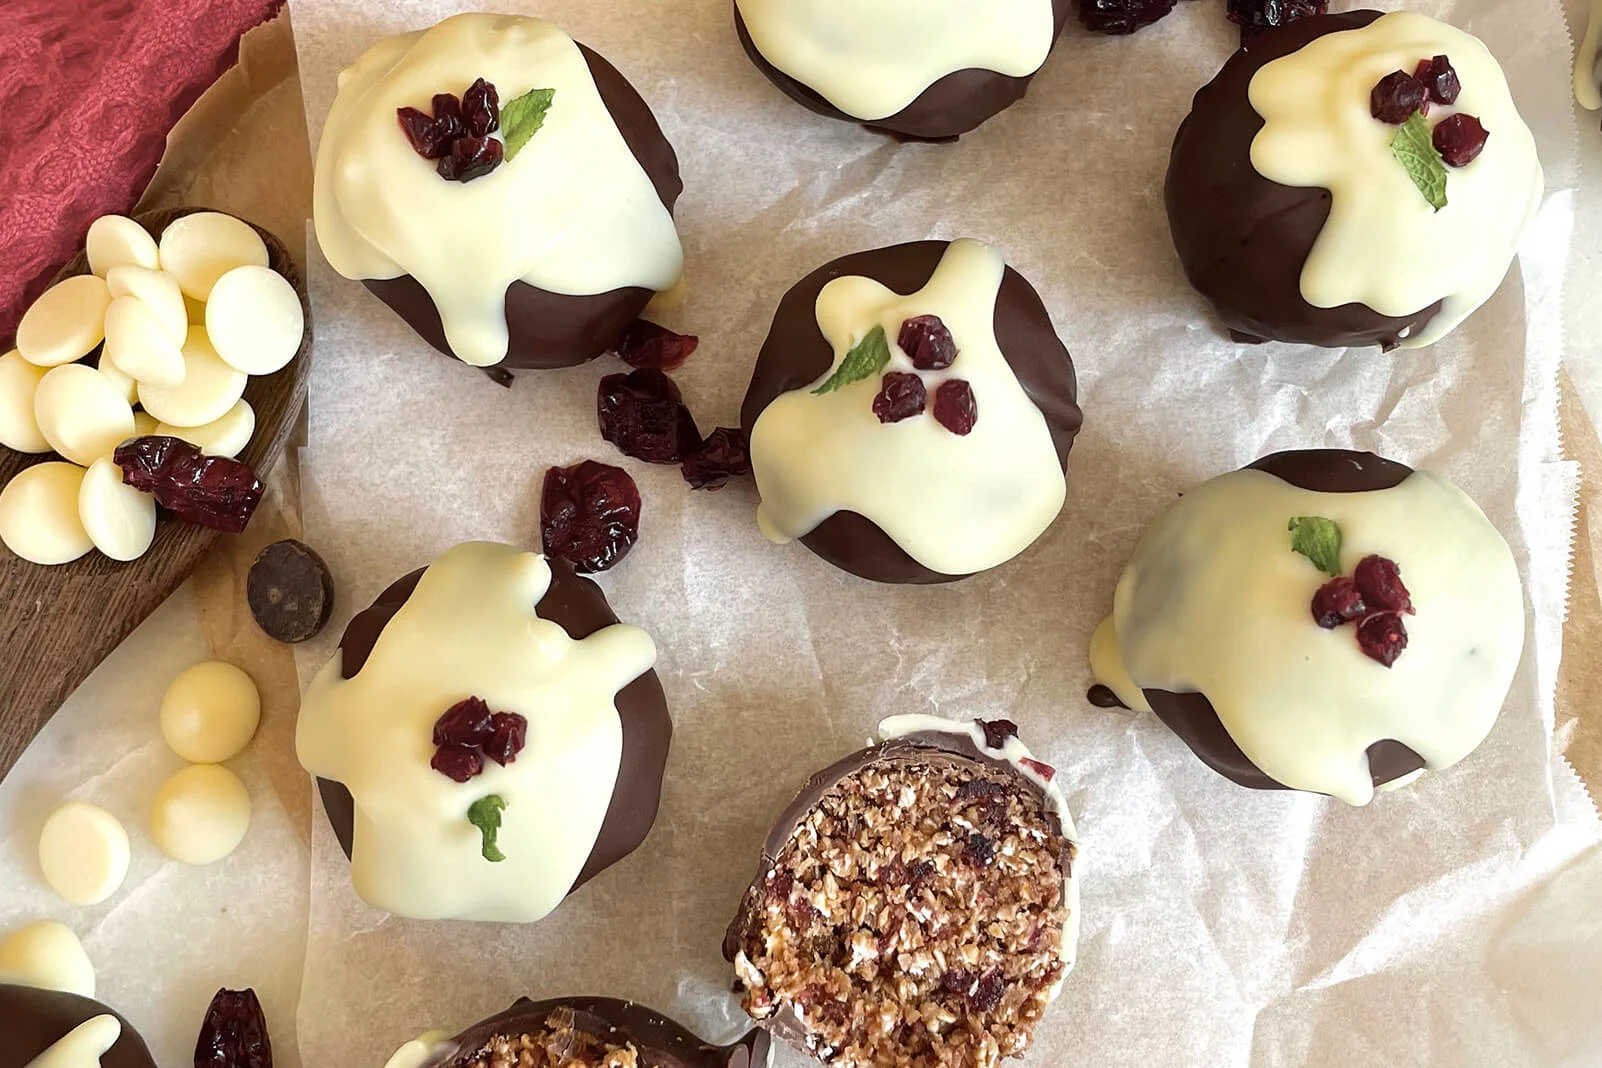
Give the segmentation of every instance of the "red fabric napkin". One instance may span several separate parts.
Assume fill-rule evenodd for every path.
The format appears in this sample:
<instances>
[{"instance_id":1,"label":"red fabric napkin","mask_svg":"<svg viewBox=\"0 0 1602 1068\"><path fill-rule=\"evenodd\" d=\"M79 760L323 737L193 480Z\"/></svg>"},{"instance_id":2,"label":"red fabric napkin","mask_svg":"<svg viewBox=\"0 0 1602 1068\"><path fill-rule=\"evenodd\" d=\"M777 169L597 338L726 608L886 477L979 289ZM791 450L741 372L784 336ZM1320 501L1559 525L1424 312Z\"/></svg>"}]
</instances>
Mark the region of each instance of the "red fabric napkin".
<instances>
[{"instance_id":1,"label":"red fabric napkin","mask_svg":"<svg viewBox=\"0 0 1602 1068\"><path fill-rule=\"evenodd\" d=\"M0 38L0 251L0 338L10 339L26 306L41 293L59 267L81 251L89 223L102 214L128 212L146 187L164 151L167 132L211 83L235 62L240 35L277 12L285 0L5 0Z\"/></svg>"}]
</instances>

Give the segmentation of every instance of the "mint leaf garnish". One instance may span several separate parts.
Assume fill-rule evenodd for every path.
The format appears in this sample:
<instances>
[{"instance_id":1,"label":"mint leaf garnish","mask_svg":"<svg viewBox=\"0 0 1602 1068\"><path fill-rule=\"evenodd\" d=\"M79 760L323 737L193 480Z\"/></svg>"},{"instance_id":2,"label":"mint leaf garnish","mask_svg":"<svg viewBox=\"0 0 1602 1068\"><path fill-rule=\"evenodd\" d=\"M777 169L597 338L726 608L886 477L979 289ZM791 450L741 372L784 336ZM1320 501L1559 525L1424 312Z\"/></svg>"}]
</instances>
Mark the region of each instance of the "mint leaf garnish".
<instances>
[{"instance_id":1,"label":"mint leaf garnish","mask_svg":"<svg viewBox=\"0 0 1602 1068\"><path fill-rule=\"evenodd\" d=\"M1289 522L1288 529L1292 535L1292 550L1306 557L1320 570L1332 576L1340 576L1340 558L1342 539L1340 528L1334 521L1323 517L1304 517L1293 517Z\"/></svg>"},{"instance_id":2,"label":"mint leaf garnish","mask_svg":"<svg viewBox=\"0 0 1602 1068\"><path fill-rule=\"evenodd\" d=\"M497 847L498 832L502 822L501 813L506 807L506 802L500 795L490 794L473 803L468 810L468 820L482 832L482 854L485 860L498 863L505 860L505 856Z\"/></svg>"},{"instance_id":3,"label":"mint leaf garnish","mask_svg":"<svg viewBox=\"0 0 1602 1068\"><path fill-rule=\"evenodd\" d=\"M852 348L827 380L811 392L818 395L830 393L854 382L870 377L883 369L889 361L890 353L886 332L882 326L876 326Z\"/></svg>"},{"instance_id":4,"label":"mint leaf garnish","mask_svg":"<svg viewBox=\"0 0 1602 1068\"><path fill-rule=\"evenodd\" d=\"M1415 111L1399 128L1391 143L1393 153L1427 201L1438 211L1447 205L1446 189L1447 172L1441 155L1434 146L1430 127L1421 114Z\"/></svg>"},{"instance_id":5,"label":"mint leaf garnish","mask_svg":"<svg viewBox=\"0 0 1602 1068\"><path fill-rule=\"evenodd\" d=\"M541 127L554 98L554 89L533 89L500 106L500 130L504 144L504 159L509 163Z\"/></svg>"}]
</instances>

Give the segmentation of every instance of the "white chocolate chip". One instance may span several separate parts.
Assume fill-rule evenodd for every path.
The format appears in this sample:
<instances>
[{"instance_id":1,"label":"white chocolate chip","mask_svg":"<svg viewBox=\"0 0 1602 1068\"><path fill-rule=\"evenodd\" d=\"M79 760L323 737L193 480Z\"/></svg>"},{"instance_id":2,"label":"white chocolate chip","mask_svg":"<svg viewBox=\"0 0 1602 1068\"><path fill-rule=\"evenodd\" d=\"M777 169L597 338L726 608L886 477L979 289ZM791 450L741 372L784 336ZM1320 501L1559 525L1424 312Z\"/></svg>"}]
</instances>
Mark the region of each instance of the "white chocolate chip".
<instances>
[{"instance_id":1,"label":"white chocolate chip","mask_svg":"<svg viewBox=\"0 0 1602 1068\"><path fill-rule=\"evenodd\" d=\"M84 357L103 339L104 317L111 298L105 280L91 274L67 278L48 289L25 312L17 328L16 346L24 359L39 366L51 367L74 362Z\"/></svg>"},{"instance_id":2,"label":"white chocolate chip","mask_svg":"<svg viewBox=\"0 0 1602 1068\"><path fill-rule=\"evenodd\" d=\"M247 381L247 375L225 364L210 345L203 326L192 326L182 350L185 364L185 375L182 384L176 387L163 387L141 381L139 388L139 398L142 406L160 421L173 426L198 427L222 418L242 397Z\"/></svg>"},{"instance_id":3,"label":"white chocolate chip","mask_svg":"<svg viewBox=\"0 0 1602 1068\"><path fill-rule=\"evenodd\" d=\"M131 408L137 401L137 384L133 378L126 374L108 360L103 352L96 358L95 367L98 372L109 380L129 404Z\"/></svg>"},{"instance_id":4,"label":"white chocolate chip","mask_svg":"<svg viewBox=\"0 0 1602 1068\"><path fill-rule=\"evenodd\" d=\"M129 841L125 830L115 816L100 807L84 802L68 802L61 805L48 818L40 835L39 858L45 880L56 893L69 903L77 905L93 905L104 901L117 891L126 876L130 859Z\"/></svg>"},{"instance_id":5,"label":"white chocolate chip","mask_svg":"<svg viewBox=\"0 0 1602 1068\"><path fill-rule=\"evenodd\" d=\"M104 279L114 267L130 265L154 270L159 264L157 242L140 224L128 217L117 215L106 215L95 220L89 227L86 240L86 251L91 272Z\"/></svg>"},{"instance_id":6,"label":"white chocolate chip","mask_svg":"<svg viewBox=\"0 0 1602 1068\"><path fill-rule=\"evenodd\" d=\"M50 446L40 430L34 414L34 398L38 383L48 369L36 366L23 359L18 352L12 351L0 358L0 444L17 452L36 454L50 452Z\"/></svg>"},{"instance_id":7,"label":"white chocolate chip","mask_svg":"<svg viewBox=\"0 0 1602 1068\"><path fill-rule=\"evenodd\" d=\"M108 308L105 321L105 342L103 356L131 379L154 386L172 388L182 385L186 371L184 357L179 344L173 342L159 318L138 297L116 297Z\"/></svg>"},{"instance_id":8,"label":"white chocolate chip","mask_svg":"<svg viewBox=\"0 0 1602 1068\"><path fill-rule=\"evenodd\" d=\"M232 758L244 749L256 732L260 716L260 700L258 690L249 675L234 665L220 661L208 661L187 669L174 680L163 697L160 712L161 732L168 745L182 758L195 764L215 764Z\"/></svg>"},{"instance_id":9,"label":"white chocolate chip","mask_svg":"<svg viewBox=\"0 0 1602 1068\"><path fill-rule=\"evenodd\" d=\"M113 300L122 297L135 297L155 315L173 344L181 346L187 335L189 320L185 300L175 276L168 272L152 270L135 266L120 266L112 269L106 276L109 293Z\"/></svg>"},{"instance_id":10,"label":"white chocolate chip","mask_svg":"<svg viewBox=\"0 0 1602 1068\"><path fill-rule=\"evenodd\" d=\"M206 304L206 328L209 339L223 361L250 375L268 375L289 364L301 345L305 327L301 303L292 285L284 277L267 267L241 266L219 277Z\"/></svg>"},{"instance_id":11,"label":"white chocolate chip","mask_svg":"<svg viewBox=\"0 0 1602 1068\"><path fill-rule=\"evenodd\" d=\"M245 785L232 771L219 765L197 764L176 773L158 790L153 806L151 827L153 839L164 854L182 863L204 865L223 859L236 849L247 832L251 816L251 801Z\"/></svg>"},{"instance_id":12,"label":"white chocolate chip","mask_svg":"<svg viewBox=\"0 0 1602 1068\"><path fill-rule=\"evenodd\" d=\"M93 966L79 938L68 926L55 921L38 921L17 929L0 941L0 983L9 982L37 989L66 992L89 998L94 998L96 984Z\"/></svg>"},{"instance_id":13,"label":"white chocolate chip","mask_svg":"<svg viewBox=\"0 0 1602 1068\"><path fill-rule=\"evenodd\" d=\"M96 548L113 560L130 561L141 557L152 544L156 526L155 497L124 484L122 471L110 456L103 456L89 467L82 480L79 498L79 516L85 530Z\"/></svg>"},{"instance_id":14,"label":"white chocolate chip","mask_svg":"<svg viewBox=\"0 0 1602 1068\"><path fill-rule=\"evenodd\" d=\"M114 382L92 367L80 363L53 367L40 381L35 394L35 417L44 436L55 451L74 463L86 467L132 436L134 425L132 407Z\"/></svg>"},{"instance_id":15,"label":"white chocolate chip","mask_svg":"<svg viewBox=\"0 0 1602 1068\"><path fill-rule=\"evenodd\" d=\"M34 465L17 474L0 492L0 540L14 554L33 563L45 565L65 564L82 556L94 546L79 518L78 501L84 470L75 464L53 461Z\"/></svg>"},{"instance_id":16,"label":"white chocolate chip","mask_svg":"<svg viewBox=\"0 0 1602 1068\"><path fill-rule=\"evenodd\" d=\"M208 300L213 284L226 272L242 265L267 266L269 259L265 244L253 228L234 217L215 212L199 212L176 219L163 231L159 244L161 267L177 276L182 291L188 296L203 301Z\"/></svg>"},{"instance_id":17,"label":"white chocolate chip","mask_svg":"<svg viewBox=\"0 0 1602 1068\"><path fill-rule=\"evenodd\" d=\"M134 438L155 435L161 423L148 413L142 410L134 411L135 427Z\"/></svg>"},{"instance_id":18,"label":"white chocolate chip","mask_svg":"<svg viewBox=\"0 0 1602 1068\"><path fill-rule=\"evenodd\" d=\"M249 443L255 428L255 415L252 406L242 398L219 419L199 427L178 427L161 423L154 433L164 436L173 436L196 445L204 455L235 458Z\"/></svg>"},{"instance_id":19,"label":"white chocolate chip","mask_svg":"<svg viewBox=\"0 0 1602 1068\"><path fill-rule=\"evenodd\" d=\"M123 1026L117 1016L102 1013L78 1025L27 1064L24 1068L100 1068L103 1058L119 1040Z\"/></svg>"}]
</instances>

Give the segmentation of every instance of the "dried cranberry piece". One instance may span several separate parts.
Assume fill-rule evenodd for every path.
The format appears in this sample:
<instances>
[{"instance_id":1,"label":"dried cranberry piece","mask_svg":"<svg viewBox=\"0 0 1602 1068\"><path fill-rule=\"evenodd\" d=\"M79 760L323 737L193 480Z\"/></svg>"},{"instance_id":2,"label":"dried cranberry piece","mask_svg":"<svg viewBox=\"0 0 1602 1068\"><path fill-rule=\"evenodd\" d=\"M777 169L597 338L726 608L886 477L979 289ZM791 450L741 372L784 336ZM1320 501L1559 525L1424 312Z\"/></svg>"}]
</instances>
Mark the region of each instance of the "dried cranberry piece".
<instances>
[{"instance_id":1,"label":"dried cranberry piece","mask_svg":"<svg viewBox=\"0 0 1602 1068\"><path fill-rule=\"evenodd\" d=\"M1370 555L1363 558L1354 569L1354 582L1369 612L1389 612L1415 614L1409 593L1400 576L1399 567L1394 561L1379 555Z\"/></svg>"},{"instance_id":2,"label":"dried cranberry piece","mask_svg":"<svg viewBox=\"0 0 1602 1068\"><path fill-rule=\"evenodd\" d=\"M1345 623L1361 618L1368 613L1369 609L1354 579L1348 576L1339 576L1327 582L1316 591L1311 602L1311 611L1316 624L1325 629L1334 629Z\"/></svg>"},{"instance_id":3,"label":"dried cranberry piece","mask_svg":"<svg viewBox=\"0 0 1602 1068\"><path fill-rule=\"evenodd\" d=\"M1046 782L1050 782L1056 774L1055 768L1048 764L1028 757L1022 757L1019 763L1039 776Z\"/></svg>"},{"instance_id":4,"label":"dried cranberry piece","mask_svg":"<svg viewBox=\"0 0 1602 1068\"><path fill-rule=\"evenodd\" d=\"M915 368L922 370L937 370L949 367L958 354L955 342L949 330L938 316L930 314L907 319L901 325L898 335L897 344L910 358Z\"/></svg>"},{"instance_id":5,"label":"dried cranberry piece","mask_svg":"<svg viewBox=\"0 0 1602 1068\"><path fill-rule=\"evenodd\" d=\"M992 970L981 977L969 998L969 1004L974 1011L983 1013L992 1011L999 1005L1006 990L1006 982L999 970Z\"/></svg>"},{"instance_id":6,"label":"dried cranberry piece","mask_svg":"<svg viewBox=\"0 0 1602 1068\"><path fill-rule=\"evenodd\" d=\"M1476 117L1460 113L1448 117L1436 125L1432 133L1433 144L1447 165L1454 167L1463 167L1474 161L1484 148L1489 136L1488 132Z\"/></svg>"},{"instance_id":7,"label":"dried cranberry piece","mask_svg":"<svg viewBox=\"0 0 1602 1068\"><path fill-rule=\"evenodd\" d=\"M525 747L528 724L526 718L516 713L498 712L493 715L493 727L491 736L482 746L485 756L503 766L514 762L519 752Z\"/></svg>"},{"instance_id":8,"label":"dried cranberry piece","mask_svg":"<svg viewBox=\"0 0 1602 1068\"><path fill-rule=\"evenodd\" d=\"M397 109L397 119L409 142L417 153L425 159L436 160L450 153L451 139L446 130L430 116L415 108L402 107Z\"/></svg>"},{"instance_id":9,"label":"dried cranberry piece","mask_svg":"<svg viewBox=\"0 0 1602 1068\"><path fill-rule=\"evenodd\" d=\"M608 351L634 368L653 368L664 371L672 371L681 366L698 347L698 336L679 334L647 320L638 319L629 325Z\"/></svg>"},{"instance_id":10,"label":"dried cranberry piece","mask_svg":"<svg viewBox=\"0 0 1602 1068\"><path fill-rule=\"evenodd\" d=\"M123 470L123 483L154 495L157 502L187 522L228 533L241 533L246 527L265 489L253 470L243 462L229 458L203 455L196 446L171 436L146 436L123 443L113 453L114 462Z\"/></svg>"},{"instance_id":11,"label":"dried cranberry piece","mask_svg":"<svg viewBox=\"0 0 1602 1068\"><path fill-rule=\"evenodd\" d=\"M769 897L773 900L780 901L788 901L794 882L793 874L787 870L780 869L774 873L768 884Z\"/></svg>"},{"instance_id":12,"label":"dried cranberry piece","mask_svg":"<svg viewBox=\"0 0 1602 1068\"><path fill-rule=\"evenodd\" d=\"M458 702L441 715L433 726L432 743L437 746L455 745L467 748L480 748L488 742L494 730L492 713L486 702L475 696Z\"/></svg>"},{"instance_id":13,"label":"dried cranberry piece","mask_svg":"<svg viewBox=\"0 0 1602 1068\"><path fill-rule=\"evenodd\" d=\"M442 93L433 95L431 102L433 117L440 130L440 135L449 141L453 141L467 134L460 101L454 94Z\"/></svg>"},{"instance_id":14,"label":"dried cranberry piece","mask_svg":"<svg viewBox=\"0 0 1602 1068\"><path fill-rule=\"evenodd\" d=\"M996 855L996 848L993 840L981 833L976 832L969 834L963 849L963 857L977 867L986 867L993 863Z\"/></svg>"},{"instance_id":15,"label":"dried cranberry piece","mask_svg":"<svg viewBox=\"0 0 1602 1068\"><path fill-rule=\"evenodd\" d=\"M569 562L581 573L604 571L623 559L637 539L641 508L639 489L631 477L620 468L592 461L585 461L567 468L552 467L546 474L542 493L541 522L544 552Z\"/></svg>"},{"instance_id":16,"label":"dried cranberry piece","mask_svg":"<svg viewBox=\"0 0 1602 1068\"><path fill-rule=\"evenodd\" d=\"M692 488L717 490L732 478L748 476L751 472L748 442L740 428L719 427L709 434L698 448L684 457L682 463L683 476Z\"/></svg>"},{"instance_id":17,"label":"dried cranberry piece","mask_svg":"<svg viewBox=\"0 0 1602 1068\"><path fill-rule=\"evenodd\" d=\"M1461 84L1457 74L1446 55L1437 55L1432 59L1420 61L1414 73L1414 77L1425 86L1428 98L1436 103L1447 105L1454 103L1460 94Z\"/></svg>"},{"instance_id":18,"label":"dried cranberry piece","mask_svg":"<svg viewBox=\"0 0 1602 1068\"><path fill-rule=\"evenodd\" d=\"M494 86L480 76L464 93L461 99L461 109L466 134L471 137L484 137L498 128L499 121L498 94Z\"/></svg>"},{"instance_id":19,"label":"dried cranberry piece","mask_svg":"<svg viewBox=\"0 0 1602 1068\"><path fill-rule=\"evenodd\" d=\"M221 989L214 995L200 1029L194 1056L194 1068L272 1068L271 1044L262 1007L253 990L248 988L241 991Z\"/></svg>"},{"instance_id":20,"label":"dried cranberry piece","mask_svg":"<svg viewBox=\"0 0 1602 1068\"><path fill-rule=\"evenodd\" d=\"M933 410L936 420L949 431L960 436L969 434L977 423L976 399L968 382L960 379L950 379L940 385L936 391Z\"/></svg>"},{"instance_id":21,"label":"dried cranberry piece","mask_svg":"<svg viewBox=\"0 0 1602 1068\"><path fill-rule=\"evenodd\" d=\"M677 464L702 445L699 433L676 385L662 370L643 368L629 373L608 375L601 379L598 394L598 417L602 436L627 455L652 463Z\"/></svg>"},{"instance_id":22,"label":"dried cranberry piece","mask_svg":"<svg viewBox=\"0 0 1602 1068\"><path fill-rule=\"evenodd\" d=\"M1393 612L1384 612L1369 616L1358 625L1357 640L1360 648L1364 654L1389 669L1408 644L1408 636L1400 615Z\"/></svg>"},{"instance_id":23,"label":"dried cranberry piece","mask_svg":"<svg viewBox=\"0 0 1602 1068\"><path fill-rule=\"evenodd\" d=\"M1168 15L1176 5L1176 0L1079 0L1080 21L1092 32L1115 35L1129 34Z\"/></svg>"},{"instance_id":24,"label":"dried cranberry piece","mask_svg":"<svg viewBox=\"0 0 1602 1068\"><path fill-rule=\"evenodd\" d=\"M1415 113L1425 106L1426 92L1424 84L1406 72L1395 71L1380 80L1371 92L1371 113L1374 118L1393 125L1403 124Z\"/></svg>"},{"instance_id":25,"label":"dried cranberry piece","mask_svg":"<svg viewBox=\"0 0 1602 1068\"><path fill-rule=\"evenodd\" d=\"M994 720L975 720L981 727L983 731L987 748L999 750L1004 748L1008 740L1018 736L1019 730L1015 722L1005 719Z\"/></svg>"},{"instance_id":26,"label":"dried cranberry piece","mask_svg":"<svg viewBox=\"0 0 1602 1068\"><path fill-rule=\"evenodd\" d=\"M1328 0L1228 0L1227 15L1231 22L1239 26L1242 45L1264 31L1288 24L1302 18L1325 14L1328 8Z\"/></svg>"},{"instance_id":27,"label":"dried cranberry piece","mask_svg":"<svg viewBox=\"0 0 1602 1068\"><path fill-rule=\"evenodd\" d=\"M433 769L458 783L466 783L479 774L483 768L483 758L478 750L459 745L439 745L432 758L430 764Z\"/></svg>"},{"instance_id":28,"label":"dried cranberry piece","mask_svg":"<svg viewBox=\"0 0 1602 1068\"><path fill-rule=\"evenodd\" d=\"M450 181L468 182L488 174L497 168L503 160L503 144L493 137L474 137L462 136L453 141L449 154L439 159L436 168L441 177Z\"/></svg>"},{"instance_id":29,"label":"dried cranberry piece","mask_svg":"<svg viewBox=\"0 0 1602 1068\"><path fill-rule=\"evenodd\" d=\"M969 990L973 985L973 980L968 972L958 969L954 969L946 972L942 975L939 984L939 991L944 995L954 997L966 997Z\"/></svg>"},{"instance_id":30,"label":"dried cranberry piece","mask_svg":"<svg viewBox=\"0 0 1602 1068\"><path fill-rule=\"evenodd\" d=\"M872 410L881 423L894 423L921 414L926 406L926 389L921 377L915 374L902 372L891 372L883 376L880 389L872 404Z\"/></svg>"}]
</instances>

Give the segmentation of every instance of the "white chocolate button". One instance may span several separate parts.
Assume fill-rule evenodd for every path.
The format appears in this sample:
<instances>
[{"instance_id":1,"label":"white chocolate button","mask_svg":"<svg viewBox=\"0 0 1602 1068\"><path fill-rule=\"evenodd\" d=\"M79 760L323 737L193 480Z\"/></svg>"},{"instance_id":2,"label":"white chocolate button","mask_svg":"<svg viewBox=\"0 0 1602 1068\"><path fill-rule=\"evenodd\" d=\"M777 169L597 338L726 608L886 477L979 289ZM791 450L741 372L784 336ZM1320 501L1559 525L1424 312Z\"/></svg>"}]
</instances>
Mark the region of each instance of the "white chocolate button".
<instances>
[{"instance_id":1,"label":"white chocolate button","mask_svg":"<svg viewBox=\"0 0 1602 1068\"><path fill-rule=\"evenodd\" d=\"M245 785L232 771L219 765L197 764L176 773L158 791L153 805L151 831L156 844L168 857L186 864L205 865L220 860L233 852L244 838L251 818L251 801Z\"/></svg>"},{"instance_id":2,"label":"white chocolate button","mask_svg":"<svg viewBox=\"0 0 1602 1068\"><path fill-rule=\"evenodd\" d=\"M40 430L34 414L34 398L38 383L47 370L25 361L18 352L12 351L0 358L0 444L15 451L33 454L49 452L51 447Z\"/></svg>"},{"instance_id":3,"label":"white chocolate button","mask_svg":"<svg viewBox=\"0 0 1602 1068\"><path fill-rule=\"evenodd\" d=\"M203 426L186 428L162 423L155 432L160 435L177 437L198 446L203 454L235 458L249 444L255 428L254 410L248 402L241 399L221 418Z\"/></svg>"},{"instance_id":4,"label":"white chocolate button","mask_svg":"<svg viewBox=\"0 0 1602 1068\"><path fill-rule=\"evenodd\" d=\"M120 266L112 269L106 276L109 294L113 300L122 297L134 297L143 303L157 317L169 339L176 345L181 346L187 335L189 320L185 300L175 276L169 273L135 266Z\"/></svg>"},{"instance_id":5,"label":"white chocolate button","mask_svg":"<svg viewBox=\"0 0 1602 1068\"><path fill-rule=\"evenodd\" d=\"M260 716L260 702L258 690L249 675L234 665L219 660L195 665L179 675L164 694L160 711L161 732L168 745L182 758L196 764L216 764L234 757L245 748L257 730Z\"/></svg>"},{"instance_id":6,"label":"white chocolate button","mask_svg":"<svg viewBox=\"0 0 1602 1068\"><path fill-rule=\"evenodd\" d=\"M86 467L132 436L134 425L132 407L114 382L92 367L80 363L52 368L41 380L35 394L35 417L44 436L54 450L73 463Z\"/></svg>"},{"instance_id":7,"label":"white chocolate button","mask_svg":"<svg viewBox=\"0 0 1602 1068\"><path fill-rule=\"evenodd\" d=\"M111 298L105 280L92 274L67 278L48 289L24 314L17 328L16 346L26 360L39 366L51 367L74 362L84 357L103 339L104 317Z\"/></svg>"},{"instance_id":8,"label":"white chocolate button","mask_svg":"<svg viewBox=\"0 0 1602 1068\"><path fill-rule=\"evenodd\" d=\"M287 365L299 349L305 328L301 303L291 283L268 267L242 266L228 272L217 280L206 303L206 330L211 343L225 362L250 375L268 375Z\"/></svg>"},{"instance_id":9,"label":"white chocolate button","mask_svg":"<svg viewBox=\"0 0 1602 1068\"><path fill-rule=\"evenodd\" d=\"M78 499L84 470L73 464L54 461L35 465L20 472L0 492L0 541L17 556L36 564L50 565L67 563L84 555L94 546L79 518Z\"/></svg>"},{"instance_id":10,"label":"white chocolate button","mask_svg":"<svg viewBox=\"0 0 1602 1068\"><path fill-rule=\"evenodd\" d=\"M224 363L210 344L203 326L192 326L182 352L185 364L185 376L181 386L163 387L140 381L139 398L142 406L160 421L175 426L198 427L222 418L242 397L248 376Z\"/></svg>"},{"instance_id":11,"label":"white chocolate button","mask_svg":"<svg viewBox=\"0 0 1602 1068\"><path fill-rule=\"evenodd\" d=\"M130 561L141 557L152 544L156 526L156 510L154 497L124 484L122 471L110 456L103 456L88 468L82 480L79 499L79 516L85 530L96 548L109 558L120 561Z\"/></svg>"},{"instance_id":12,"label":"white chocolate button","mask_svg":"<svg viewBox=\"0 0 1602 1068\"><path fill-rule=\"evenodd\" d=\"M38 921L17 929L0 941L0 983L8 982L43 990L56 990L93 999L96 985L93 966L79 938L68 926L55 921Z\"/></svg>"},{"instance_id":13,"label":"white chocolate button","mask_svg":"<svg viewBox=\"0 0 1602 1068\"><path fill-rule=\"evenodd\" d=\"M125 374L139 382L161 387L176 387L182 384L186 371L181 346L173 342L157 316L138 297L115 297L106 312L104 357Z\"/></svg>"},{"instance_id":14,"label":"white chocolate button","mask_svg":"<svg viewBox=\"0 0 1602 1068\"><path fill-rule=\"evenodd\" d=\"M89 227L86 240L86 251L91 272L104 279L114 267L129 265L150 269L156 269L159 263L157 242L139 223L128 217L117 215L107 215L96 219Z\"/></svg>"},{"instance_id":15,"label":"white chocolate button","mask_svg":"<svg viewBox=\"0 0 1602 1068\"><path fill-rule=\"evenodd\" d=\"M126 876L130 859L129 841L125 829L113 815L100 807L84 802L68 802L58 807L47 819L40 837L39 858L45 880L56 893L69 903L77 905L93 905L104 901L117 891Z\"/></svg>"},{"instance_id":16,"label":"white chocolate button","mask_svg":"<svg viewBox=\"0 0 1602 1068\"><path fill-rule=\"evenodd\" d=\"M267 266L269 259L265 244L253 228L234 217L215 212L198 212L175 220L163 231L159 244L161 267L177 276L182 292L202 302L208 299L213 285L226 272L242 265Z\"/></svg>"},{"instance_id":17,"label":"white chocolate button","mask_svg":"<svg viewBox=\"0 0 1602 1068\"><path fill-rule=\"evenodd\" d=\"M120 1020L115 1015L101 1014L78 1025L27 1064L24 1068L101 1068L103 1058L120 1039L122 1027Z\"/></svg>"},{"instance_id":18,"label":"white chocolate button","mask_svg":"<svg viewBox=\"0 0 1602 1068\"><path fill-rule=\"evenodd\" d=\"M101 355L96 358L95 367L98 372L109 380L129 404L131 408L137 401L137 384L134 379L123 372L107 359L103 351Z\"/></svg>"},{"instance_id":19,"label":"white chocolate button","mask_svg":"<svg viewBox=\"0 0 1602 1068\"><path fill-rule=\"evenodd\" d=\"M134 437L143 437L155 435L160 425L159 421L143 410L134 411L135 428Z\"/></svg>"}]
</instances>

